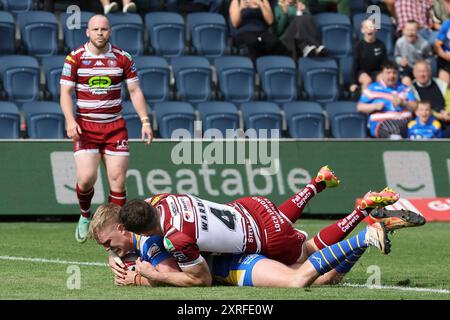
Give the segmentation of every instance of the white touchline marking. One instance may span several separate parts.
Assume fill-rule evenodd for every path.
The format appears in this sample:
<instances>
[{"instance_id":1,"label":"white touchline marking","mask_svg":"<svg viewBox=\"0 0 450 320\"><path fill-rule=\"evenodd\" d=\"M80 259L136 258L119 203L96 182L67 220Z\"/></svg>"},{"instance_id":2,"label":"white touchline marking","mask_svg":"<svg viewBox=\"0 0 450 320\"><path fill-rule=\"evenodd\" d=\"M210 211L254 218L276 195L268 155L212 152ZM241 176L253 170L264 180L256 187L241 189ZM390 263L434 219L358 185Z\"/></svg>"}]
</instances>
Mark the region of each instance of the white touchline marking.
<instances>
[{"instance_id":1,"label":"white touchline marking","mask_svg":"<svg viewBox=\"0 0 450 320\"><path fill-rule=\"evenodd\" d=\"M105 263L95 262L84 262L76 261L56 260L40 258L17 257L13 256L0 256L0 260L23 261L61 264L78 265L95 266L104 267L109 266ZM342 286L347 287L351 287L373 289L386 289L407 291L424 292L439 293L450 294L450 290L444 289L422 288L413 287L391 286L371 286L360 284L347 283L343 283Z\"/></svg>"},{"instance_id":2,"label":"white touchline marking","mask_svg":"<svg viewBox=\"0 0 450 320\"><path fill-rule=\"evenodd\" d=\"M98 266L102 267L109 266L105 263L95 262L87 262L71 261L61 260L57 259L55 260L40 258L14 257L16 256L0 256L0 260L24 261L34 262L49 263L63 264L74 265Z\"/></svg>"},{"instance_id":3,"label":"white touchline marking","mask_svg":"<svg viewBox=\"0 0 450 320\"><path fill-rule=\"evenodd\" d=\"M385 286L383 285L379 286L373 285L375 286L370 286L366 284L343 283L342 286L351 287L361 288L374 289L387 289L398 290L407 291L424 292L439 293L450 294L450 290L444 289L422 288L418 287L414 287L392 286Z\"/></svg>"}]
</instances>

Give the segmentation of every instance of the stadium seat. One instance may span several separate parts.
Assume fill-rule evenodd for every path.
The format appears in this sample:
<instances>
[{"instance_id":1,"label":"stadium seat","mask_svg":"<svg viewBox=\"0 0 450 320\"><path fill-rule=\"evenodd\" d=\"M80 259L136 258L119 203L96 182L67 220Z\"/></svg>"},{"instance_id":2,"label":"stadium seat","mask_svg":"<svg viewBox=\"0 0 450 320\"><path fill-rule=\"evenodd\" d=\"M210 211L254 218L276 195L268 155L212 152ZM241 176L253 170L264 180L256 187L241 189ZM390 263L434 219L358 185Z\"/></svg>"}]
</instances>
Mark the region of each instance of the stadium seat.
<instances>
[{"instance_id":1,"label":"stadium seat","mask_svg":"<svg viewBox=\"0 0 450 320\"><path fill-rule=\"evenodd\" d=\"M203 137L208 138L219 132L223 138L232 138L235 136L234 133L239 127L239 116L238 111L235 105L229 102L217 101L213 101L207 102L200 103L197 107L202 123ZM234 131L232 136L228 135L226 129ZM215 132L212 129L219 130Z\"/></svg>"},{"instance_id":2,"label":"stadium seat","mask_svg":"<svg viewBox=\"0 0 450 320\"><path fill-rule=\"evenodd\" d=\"M326 47L328 55L332 57L343 57L351 54L353 49L352 40L353 29L349 18L342 14L325 12L327 13L314 14L314 20L317 26L320 30L322 34L322 44Z\"/></svg>"},{"instance_id":3,"label":"stadium seat","mask_svg":"<svg viewBox=\"0 0 450 320\"><path fill-rule=\"evenodd\" d=\"M11 13L4 11L0 11L0 35L1 33L0 42L0 55L9 54L13 54L15 51L15 24L13 15Z\"/></svg>"},{"instance_id":4,"label":"stadium seat","mask_svg":"<svg viewBox=\"0 0 450 320\"><path fill-rule=\"evenodd\" d=\"M166 57L175 57L183 54L185 47L185 27L183 18L179 13L165 12L151 12L146 14L145 18L145 22L150 40L151 45L154 50L156 55L162 55Z\"/></svg>"},{"instance_id":5,"label":"stadium seat","mask_svg":"<svg viewBox=\"0 0 450 320\"><path fill-rule=\"evenodd\" d=\"M169 99L170 91L170 71L168 63L163 57L149 56L138 56L134 59L142 91L147 101L151 103L165 101Z\"/></svg>"},{"instance_id":6,"label":"stadium seat","mask_svg":"<svg viewBox=\"0 0 450 320\"><path fill-rule=\"evenodd\" d=\"M336 138L367 138L367 119L365 115L357 111L356 106L356 102L344 101L337 101L325 104L325 109L328 115L332 136Z\"/></svg>"},{"instance_id":7,"label":"stadium seat","mask_svg":"<svg viewBox=\"0 0 450 320\"><path fill-rule=\"evenodd\" d=\"M247 102L240 105L244 122L244 127L247 135L252 138L272 138L281 137L282 119L278 105L272 102L264 101L255 101L253 102ZM273 133L272 130L276 130L276 133ZM253 133L251 129L255 130Z\"/></svg>"},{"instance_id":8,"label":"stadium seat","mask_svg":"<svg viewBox=\"0 0 450 320\"><path fill-rule=\"evenodd\" d=\"M339 59L339 67L341 82L343 86L344 92L349 95L350 94L349 87L352 83L353 61L353 57L351 56L347 56L349 57L344 57Z\"/></svg>"},{"instance_id":9,"label":"stadium seat","mask_svg":"<svg viewBox=\"0 0 450 320\"><path fill-rule=\"evenodd\" d=\"M86 34L87 25L90 18L96 14L92 12L80 11L80 20L78 21L70 14L62 12L60 17L64 38L64 43L67 51L74 50L88 41ZM79 26L75 24L79 22Z\"/></svg>"},{"instance_id":10,"label":"stadium seat","mask_svg":"<svg viewBox=\"0 0 450 320\"><path fill-rule=\"evenodd\" d=\"M35 57L20 55L8 55L6 56L0 56L0 78L3 82L3 88L7 95L9 100L19 104L26 102L37 100L39 96L40 70L38 62Z\"/></svg>"},{"instance_id":11,"label":"stadium seat","mask_svg":"<svg viewBox=\"0 0 450 320\"><path fill-rule=\"evenodd\" d=\"M258 58L256 61L256 66L261 82L261 86L267 100L273 101L278 103L282 103L292 101L297 98L297 75L295 63L290 57L280 56L264 56Z\"/></svg>"},{"instance_id":12,"label":"stadium seat","mask_svg":"<svg viewBox=\"0 0 450 320\"><path fill-rule=\"evenodd\" d=\"M128 131L128 137L131 139L140 139L142 136L142 125L141 120L139 116L136 112L131 101L122 101L122 115L126 122L126 126ZM150 123L152 123L151 114L151 110L147 105L147 112L150 119Z\"/></svg>"},{"instance_id":13,"label":"stadium seat","mask_svg":"<svg viewBox=\"0 0 450 320\"><path fill-rule=\"evenodd\" d=\"M20 118L19 111L17 107L14 103L10 102L0 101L0 139L18 139L20 131Z\"/></svg>"},{"instance_id":14,"label":"stadium seat","mask_svg":"<svg viewBox=\"0 0 450 320\"><path fill-rule=\"evenodd\" d=\"M192 138L194 137L194 122L196 119L195 113L192 105L186 102L173 101L167 102L156 103L153 108L156 115L158 127L159 134L161 138L171 138L175 130L179 129L183 129L187 130Z\"/></svg>"},{"instance_id":15,"label":"stadium seat","mask_svg":"<svg viewBox=\"0 0 450 320\"><path fill-rule=\"evenodd\" d=\"M56 18L53 13L42 11L30 11L19 13L17 18L20 29L22 44L27 54L39 57L51 56L57 54L58 50L58 26Z\"/></svg>"},{"instance_id":16,"label":"stadium seat","mask_svg":"<svg viewBox=\"0 0 450 320\"><path fill-rule=\"evenodd\" d=\"M255 79L255 70L252 62L249 57L235 56L228 56L215 59L215 65L220 93L224 98L225 100L237 103L241 103L250 101L254 99L255 91L254 87Z\"/></svg>"},{"instance_id":17,"label":"stadium seat","mask_svg":"<svg viewBox=\"0 0 450 320\"><path fill-rule=\"evenodd\" d=\"M61 55L57 56L46 57L42 59L42 64L45 76L46 82L46 96L50 99L55 101L59 101L60 93L60 79L62 71L63 66L65 61L65 56Z\"/></svg>"},{"instance_id":18,"label":"stadium seat","mask_svg":"<svg viewBox=\"0 0 450 320\"><path fill-rule=\"evenodd\" d=\"M283 104L283 108L288 127L288 131L291 138L324 138L325 119L321 105L319 103L308 101L296 101Z\"/></svg>"},{"instance_id":19,"label":"stadium seat","mask_svg":"<svg viewBox=\"0 0 450 320\"><path fill-rule=\"evenodd\" d=\"M33 10L34 2L34 0L0 0L2 5L3 5L3 10L12 12L14 14L27 11Z\"/></svg>"},{"instance_id":20,"label":"stadium seat","mask_svg":"<svg viewBox=\"0 0 450 320\"><path fill-rule=\"evenodd\" d=\"M110 39L112 44L117 46L128 53L133 56L138 56L144 54L144 27L142 19L139 14L129 13L123 14L122 12L117 14L109 14L108 16L111 26L112 33Z\"/></svg>"},{"instance_id":21,"label":"stadium seat","mask_svg":"<svg viewBox=\"0 0 450 320\"><path fill-rule=\"evenodd\" d=\"M380 18L380 28L375 36L385 44L388 56L394 56L394 26L391 19L387 14L381 13ZM361 32L361 24L364 19L369 18L372 14L364 13L358 13L353 16L353 28L354 32L357 36L357 39L362 39L363 35Z\"/></svg>"},{"instance_id":22,"label":"stadium seat","mask_svg":"<svg viewBox=\"0 0 450 320\"><path fill-rule=\"evenodd\" d=\"M339 95L339 70L336 61L330 58L300 58L298 63L300 75L302 82L303 88L309 100L314 100L321 103L334 101L338 99Z\"/></svg>"},{"instance_id":23,"label":"stadium seat","mask_svg":"<svg viewBox=\"0 0 450 320\"><path fill-rule=\"evenodd\" d=\"M210 66L208 61L205 57L191 56L183 56L181 57L176 57L171 60L177 91L177 95L179 99L193 103L197 103L207 101L211 98L211 83L212 75Z\"/></svg>"},{"instance_id":24,"label":"stadium seat","mask_svg":"<svg viewBox=\"0 0 450 320\"><path fill-rule=\"evenodd\" d=\"M55 102L43 101L37 101L35 102L30 102L24 103L22 107L27 127L28 137L34 139L65 139L65 119L59 104Z\"/></svg>"},{"instance_id":25,"label":"stadium seat","mask_svg":"<svg viewBox=\"0 0 450 320\"><path fill-rule=\"evenodd\" d=\"M226 54L227 46L227 28L225 20L222 15L215 13L200 12L198 13L192 13L187 15L187 26L189 31L191 43L197 54L210 58L216 58Z\"/></svg>"}]
</instances>

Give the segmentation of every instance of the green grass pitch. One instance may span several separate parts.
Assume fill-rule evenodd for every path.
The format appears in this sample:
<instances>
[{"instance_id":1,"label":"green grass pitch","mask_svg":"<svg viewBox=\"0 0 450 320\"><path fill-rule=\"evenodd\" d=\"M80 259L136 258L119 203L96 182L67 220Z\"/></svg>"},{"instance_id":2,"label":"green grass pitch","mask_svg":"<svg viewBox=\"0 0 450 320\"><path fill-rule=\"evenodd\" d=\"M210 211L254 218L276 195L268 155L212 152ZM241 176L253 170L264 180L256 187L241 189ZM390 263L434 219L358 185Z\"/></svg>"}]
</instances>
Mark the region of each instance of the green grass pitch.
<instances>
[{"instance_id":1,"label":"green grass pitch","mask_svg":"<svg viewBox=\"0 0 450 320\"><path fill-rule=\"evenodd\" d=\"M12 257L58 260L81 262L95 262L106 263L106 252L91 240L81 246L74 239L75 223L26 223L0 223L0 299L134 299L165 299L170 300L185 299L189 300L206 299L328 299L450 299L450 223L428 223L424 227L399 230L391 237L393 251L386 257L374 248L370 248L343 281L350 284L365 285L371 274L367 273L368 267L375 265L380 268L382 289L370 289L365 287L333 286L312 287L305 289L250 288L220 286L209 288L184 288L114 287L112 274L107 266L90 266L80 265L80 289L69 289L67 285L70 275L70 264L60 264L41 261L20 261ZM301 220L297 227L307 231L310 236L333 221L327 220ZM421 288L427 291L420 292Z\"/></svg>"}]
</instances>

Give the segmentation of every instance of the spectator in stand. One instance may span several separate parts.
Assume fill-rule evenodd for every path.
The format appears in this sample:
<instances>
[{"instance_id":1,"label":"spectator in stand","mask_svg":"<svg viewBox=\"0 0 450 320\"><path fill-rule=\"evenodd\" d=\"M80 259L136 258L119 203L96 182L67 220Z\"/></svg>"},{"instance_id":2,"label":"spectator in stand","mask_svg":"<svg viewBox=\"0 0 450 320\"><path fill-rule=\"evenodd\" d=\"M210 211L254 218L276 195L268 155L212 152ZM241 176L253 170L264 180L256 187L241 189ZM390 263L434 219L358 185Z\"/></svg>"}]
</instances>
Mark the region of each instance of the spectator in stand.
<instances>
[{"instance_id":1,"label":"spectator in stand","mask_svg":"<svg viewBox=\"0 0 450 320\"><path fill-rule=\"evenodd\" d=\"M274 54L286 54L286 49L271 30L274 20L273 12L270 4L268 0L232 0L229 11L229 14L232 26L237 29L233 40L235 46L239 48L246 47L248 50L248 56L254 61L260 56Z\"/></svg>"},{"instance_id":2,"label":"spectator in stand","mask_svg":"<svg viewBox=\"0 0 450 320\"><path fill-rule=\"evenodd\" d=\"M439 30L444 22L449 19L450 19L450 0L433 0L432 5L431 11L431 15L433 23L433 25L432 29L435 30Z\"/></svg>"},{"instance_id":3,"label":"spectator in stand","mask_svg":"<svg viewBox=\"0 0 450 320\"><path fill-rule=\"evenodd\" d=\"M419 24L419 28L423 28L430 31L433 24L431 17L431 0L395 0L395 9L397 25L397 32L399 35L404 28L406 23L411 20L415 20Z\"/></svg>"},{"instance_id":4,"label":"spectator in stand","mask_svg":"<svg viewBox=\"0 0 450 320\"><path fill-rule=\"evenodd\" d=\"M113 12L117 11L119 7L117 2L112 2L109 0L100 0L100 1L103 6L105 15ZM125 13L132 12L136 12L136 7L135 3L130 0L122 0L123 6L123 12Z\"/></svg>"},{"instance_id":5,"label":"spectator in stand","mask_svg":"<svg viewBox=\"0 0 450 320\"><path fill-rule=\"evenodd\" d=\"M312 16L302 1L288 0L279 0L278 4L275 8L275 24L274 29L277 36L288 50L295 61L300 57L316 56L320 56L324 54L324 47L321 43L321 34L315 24Z\"/></svg>"},{"instance_id":6,"label":"spectator in stand","mask_svg":"<svg viewBox=\"0 0 450 320\"><path fill-rule=\"evenodd\" d=\"M408 130L407 137L410 139L424 139L441 138L442 136L441 124L432 114L431 102L427 101L419 101L416 112L416 118L408 123Z\"/></svg>"},{"instance_id":7,"label":"spectator in stand","mask_svg":"<svg viewBox=\"0 0 450 320\"><path fill-rule=\"evenodd\" d=\"M450 32L449 34L450 28L450 20L446 20L443 24L438 34L434 44L434 49L438 57L439 78L443 80L448 84L450 83Z\"/></svg>"},{"instance_id":8,"label":"spectator in stand","mask_svg":"<svg viewBox=\"0 0 450 320\"><path fill-rule=\"evenodd\" d=\"M396 21L395 8L395 0L381 0L383 1L390 16Z\"/></svg>"},{"instance_id":9,"label":"spectator in stand","mask_svg":"<svg viewBox=\"0 0 450 320\"><path fill-rule=\"evenodd\" d=\"M303 1L308 9L309 10L311 10L311 6L314 2L327 3L336 3L337 7L337 12L345 15L350 16L351 14L351 0L305 0Z\"/></svg>"},{"instance_id":10,"label":"spectator in stand","mask_svg":"<svg viewBox=\"0 0 450 320\"><path fill-rule=\"evenodd\" d=\"M372 82L376 81L378 75L381 70L381 66L387 59L387 53L386 48L383 42L375 37L377 30L374 21L370 19L367 19L361 22L361 31L363 34L363 38L354 46L353 53L353 69L352 84L349 89L353 93L357 91L360 85L360 91L363 92Z\"/></svg>"},{"instance_id":11,"label":"spectator in stand","mask_svg":"<svg viewBox=\"0 0 450 320\"><path fill-rule=\"evenodd\" d=\"M396 63L397 63L399 70L399 76L403 84L408 86L412 84L413 74L413 67L418 60L425 60L429 61L433 53L429 43L418 34L418 23L413 20L406 22L403 32L403 36L396 41L394 54Z\"/></svg>"},{"instance_id":12,"label":"spectator in stand","mask_svg":"<svg viewBox=\"0 0 450 320\"><path fill-rule=\"evenodd\" d=\"M441 122L443 131L442 137L446 138L450 138L450 112L446 108L450 109L446 104L445 97L448 90L447 85L444 81L438 78L432 78L432 73L430 64L426 61L418 61L414 66L413 72L415 80L413 82L412 90L417 100L422 101L428 101L430 102L434 117Z\"/></svg>"},{"instance_id":13,"label":"spectator in stand","mask_svg":"<svg viewBox=\"0 0 450 320\"><path fill-rule=\"evenodd\" d=\"M388 61L383 64L379 81L373 83L363 92L357 105L357 111L364 113L369 114L368 124L370 129L371 137L382 138L399 139L406 136L407 123L412 119L412 113L418 104L413 93L409 88L398 81L398 74L396 62Z\"/></svg>"}]
</instances>

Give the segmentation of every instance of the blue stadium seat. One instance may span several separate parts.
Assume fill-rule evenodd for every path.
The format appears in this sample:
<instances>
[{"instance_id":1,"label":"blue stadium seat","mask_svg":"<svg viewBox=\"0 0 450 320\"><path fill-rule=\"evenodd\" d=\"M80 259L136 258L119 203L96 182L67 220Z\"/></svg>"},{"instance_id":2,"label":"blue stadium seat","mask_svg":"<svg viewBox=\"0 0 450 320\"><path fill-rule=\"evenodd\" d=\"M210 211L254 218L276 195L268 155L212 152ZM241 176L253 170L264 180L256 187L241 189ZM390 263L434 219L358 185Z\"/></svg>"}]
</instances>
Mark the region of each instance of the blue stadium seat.
<instances>
[{"instance_id":1,"label":"blue stadium seat","mask_svg":"<svg viewBox=\"0 0 450 320\"><path fill-rule=\"evenodd\" d=\"M170 71L168 63L163 57L149 56L138 56L134 59L142 91L147 101L151 103L165 101L169 99L170 91Z\"/></svg>"},{"instance_id":2,"label":"blue stadium seat","mask_svg":"<svg viewBox=\"0 0 450 320\"><path fill-rule=\"evenodd\" d=\"M239 117L238 110L235 105L229 102L218 101L202 102L196 107L199 112L200 118L202 122L203 136L207 138L211 137L219 132L223 138L234 138L234 132L232 136L227 135L226 129L236 131L239 127ZM212 129L217 129L218 131L214 132Z\"/></svg>"},{"instance_id":3,"label":"blue stadium seat","mask_svg":"<svg viewBox=\"0 0 450 320\"><path fill-rule=\"evenodd\" d=\"M212 75L210 66L208 61L205 57L191 56L182 56L180 57L176 57L171 60L177 90L177 94L179 99L193 103L197 103L207 101L211 98L211 83Z\"/></svg>"},{"instance_id":4,"label":"blue stadium seat","mask_svg":"<svg viewBox=\"0 0 450 320\"><path fill-rule=\"evenodd\" d=\"M126 122L126 126L128 131L128 137L131 139L140 139L142 136L142 124L139 116L136 112L131 101L122 101L122 115ZM150 123L152 123L151 113L151 109L147 105L147 112L150 119Z\"/></svg>"},{"instance_id":5,"label":"blue stadium seat","mask_svg":"<svg viewBox=\"0 0 450 320\"><path fill-rule=\"evenodd\" d=\"M380 16L380 28L375 36L385 44L388 56L393 56L394 52L394 35L395 29L391 19L389 15L382 13ZM361 32L361 25L362 21L371 16L371 14L365 13L358 13L353 16L353 28L354 32L357 36L358 39L362 39L363 36Z\"/></svg>"},{"instance_id":6,"label":"blue stadium seat","mask_svg":"<svg viewBox=\"0 0 450 320\"><path fill-rule=\"evenodd\" d=\"M253 138L272 138L281 137L282 123L282 119L278 105L272 102L264 101L256 101L252 102L247 102L240 105L240 108L242 112L246 134ZM250 134L249 128L250 129L256 130L255 137ZM273 135L271 130L277 130L277 134Z\"/></svg>"},{"instance_id":7,"label":"blue stadium seat","mask_svg":"<svg viewBox=\"0 0 450 320\"><path fill-rule=\"evenodd\" d=\"M90 18L96 14L92 12L80 11L80 20L76 21L72 15L62 12L60 17L64 38L64 43L67 51L74 50L88 41L86 34L87 25ZM79 25L75 24L79 23Z\"/></svg>"},{"instance_id":8,"label":"blue stadium seat","mask_svg":"<svg viewBox=\"0 0 450 320\"><path fill-rule=\"evenodd\" d=\"M197 54L210 58L216 58L226 54L227 46L227 28L225 20L221 14L204 12L192 13L187 15L187 25L190 35L191 43Z\"/></svg>"},{"instance_id":9,"label":"blue stadium seat","mask_svg":"<svg viewBox=\"0 0 450 320\"><path fill-rule=\"evenodd\" d=\"M8 97L8 100L13 101L19 104L26 102L38 100L39 96L40 70L38 61L34 57L21 55L9 55L5 56L0 56L0 78L3 82L3 88Z\"/></svg>"},{"instance_id":10,"label":"blue stadium seat","mask_svg":"<svg viewBox=\"0 0 450 320\"><path fill-rule=\"evenodd\" d=\"M43 101L37 101L35 102L28 102L23 104L22 107L26 123L29 138L36 139L65 139L65 119L59 104L55 102Z\"/></svg>"},{"instance_id":11,"label":"blue stadium seat","mask_svg":"<svg viewBox=\"0 0 450 320\"><path fill-rule=\"evenodd\" d=\"M109 14L108 16L111 26L112 34L110 39L112 44L117 46L128 53L133 56L138 56L144 54L144 27L142 19L139 14L129 13L123 14L122 12L117 14Z\"/></svg>"},{"instance_id":12,"label":"blue stadium seat","mask_svg":"<svg viewBox=\"0 0 450 320\"><path fill-rule=\"evenodd\" d=\"M3 6L3 10L9 11L15 14L18 13L33 10L34 2L34 0L0 0Z\"/></svg>"},{"instance_id":13,"label":"blue stadium seat","mask_svg":"<svg viewBox=\"0 0 450 320\"><path fill-rule=\"evenodd\" d=\"M290 57L280 56L264 56L257 58L256 63L257 71L260 77L261 86L267 100L273 101L278 103L282 103L292 101L297 98L297 75L295 63Z\"/></svg>"},{"instance_id":14,"label":"blue stadium seat","mask_svg":"<svg viewBox=\"0 0 450 320\"><path fill-rule=\"evenodd\" d=\"M367 119L365 115L357 111L356 106L356 102L346 101L337 101L325 104L325 109L328 115L332 136L336 138L367 138Z\"/></svg>"},{"instance_id":15,"label":"blue stadium seat","mask_svg":"<svg viewBox=\"0 0 450 320\"><path fill-rule=\"evenodd\" d=\"M330 58L300 58L298 64L304 90L309 100L314 100L321 103L334 101L338 99L339 95L339 69L335 60Z\"/></svg>"},{"instance_id":16,"label":"blue stadium seat","mask_svg":"<svg viewBox=\"0 0 450 320\"><path fill-rule=\"evenodd\" d=\"M325 116L324 118L323 110L320 104L316 102L306 101L296 101L283 104L283 109L285 113L285 117L287 122L289 135L293 138L324 138Z\"/></svg>"},{"instance_id":17,"label":"blue stadium seat","mask_svg":"<svg viewBox=\"0 0 450 320\"><path fill-rule=\"evenodd\" d=\"M58 50L58 26L56 18L53 13L42 11L29 11L25 12L19 13L17 18L21 34L22 44L26 52L30 55L41 57L49 56L57 54Z\"/></svg>"},{"instance_id":18,"label":"blue stadium seat","mask_svg":"<svg viewBox=\"0 0 450 320\"><path fill-rule=\"evenodd\" d=\"M157 55L162 55L166 57L175 57L183 54L185 47L185 27L183 18L179 13L165 12L151 12L146 14L145 18L145 22L150 40L151 45Z\"/></svg>"},{"instance_id":19,"label":"blue stadium seat","mask_svg":"<svg viewBox=\"0 0 450 320\"><path fill-rule=\"evenodd\" d=\"M156 103L153 108L155 112L157 120L159 134L161 138L171 138L173 132L177 129L183 129L187 130L192 138L194 137L194 122L196 119L195 113L192 105L186 102L173 101L167 102Z\"/></svg>"},{"instance_id":20,"label":"blue stadium seat","mask_svg":"<svg viewBox=\"0 0 450 320\"><path fill-rule=\"evenodd\" d=\"M343 57L351 54L353 49L352 42L352 37L353 31L350 20L347 16L337 13L328 13L321 13L314 15L314 20L317 26L320 30L322 34L322 44L326 47L328 55L334 57Z\"/></svg>"},{"instance_id":21,"label":"blue stadium seat","mask_svg":"<svg viewBox=\"0 0 450 320\"><path fill-rule=\"evenodd\" d=\"M9 54L13 54L15 51L15 24L13 15L11 13L4 11L0 11L0 35L1 33L0 42L0 55Z\"/></svg>"},{"instance_id":22,"label":"blue stadium seat","mask_svg":"<svg viewBox=\"0 0 450 320\"><path fill-rule=\"evenodd\" d=\"M46 82L46 94L48 98L55 101L59 101L60 95L60 79L62 71L63 66L65 61L65 56L61 55L57 56L46 57L42 59L42 64L45 76Z\"/></svg>"},{"instance_id":23,"label":"blue stadium seat","mask_svg":"<svg viewBox=\"0 0 450 320\"><path fill-rule=\"evenodd\" d=\"M0 139L18 139L20 131L20 116L19 111L17 107L14 103L10 102L0 101Z\"/></svg>"},{"instance_id":24,"label":"blue stadium seat","mask_svg":"<svg viewBox=\"0 0 450 320\"><path fill-rule=\"evenodd\" d=\"M220 93L222 94L225 100L237 103L241 103L250 101L254 99L255 91L254 87L255 79L255 71L251 59L247 57L237 56L228 56L215 59L215 65Z\"/></svg>"},{"instance_id":25,"label":"blue stadium seat","mask_svg":"<svg viewBox=\"0 0 450 320\"><path fill-rule=\"evenodd\" d=\"M353 56L347 56L349 57L344 57L339 59L339 69L343 87L345 92L349 95L349 87L352 83L353 61Z\"/></svg>"}]
</instances>

